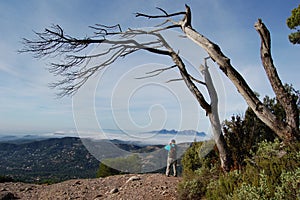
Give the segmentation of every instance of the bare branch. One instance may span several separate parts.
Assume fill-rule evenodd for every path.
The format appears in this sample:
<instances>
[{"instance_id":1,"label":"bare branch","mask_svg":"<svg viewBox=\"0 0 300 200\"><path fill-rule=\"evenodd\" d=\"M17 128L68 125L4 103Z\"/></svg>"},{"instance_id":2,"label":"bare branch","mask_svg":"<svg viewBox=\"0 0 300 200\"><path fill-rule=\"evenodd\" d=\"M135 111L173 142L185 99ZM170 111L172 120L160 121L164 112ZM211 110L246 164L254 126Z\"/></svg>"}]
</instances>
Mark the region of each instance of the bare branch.
<instances>
[{"instance_id":1,"label":"bare branch","mask_svg":"<svg viewBox=\"0 0 300 200\"><path fill-rule=\"evenodd\" d=\"M95 26L88 26L91 28L97 31L96 33L95 31L95 35L107 36L108 35L114 35L122 33L122 30L120 25L119 24L112 26L108 26L101 24L95 24Z\"/></svg>"},{"instance_id":2,"label":"bare branch","mask_svg":"<svg viewBox=\"0 0 300 200\"><path fill-rule=\"evenodd\" d=\"M201 84L206 85L206 83L197 79L196 79L190 75L190 77L189 75L190 79L196 82ZM180 81L185 80L183 78L180 78L176 79L172 79L166 82L167 83L178 81Z\"/></svg>"},{"instance_id":3,"label":"bare branch","mask_svg":"<svg viewBox=\"0 0 300 200\"><path fill-rule=\"evenodd\" d=\"M92 39L88 38L78 39L71 37L65 34L63 30L59 25L51 26L51 29L45 29L45 31L41 33L35 32L37 38L34 40L29 40L25 38L23 40L24 48L19 51L19 53L29 52L33 53L35 58L39 58L51 55L55 56L63 54L69 52L78 52L88 47L90 44L101 43L106 39Z\"/></svg>"},{"instance_id":4,"label":"bare branch","mask_svg":"<svg viewBox=\"0 0 300 200\"><path fill-rule=\"evenodd\" d=\"M206 83L197 79L190 75L189 74L190 79L200 84L206 85Z\"/></svg>"},{"instance_id":5,"label":"bare branch","mask_svg":"<svg viewBox=\"0 0 300 200\"><path fill-rule=\"evenodd\" d=\"M169 18L164 22L156 26L157 27L162 26L170 22L173 24L157 30L155 31L160 31L169 29L181 27L184 31L184 27L192 27L191 24L191 11L189 6L185 4L186 10L185 12L178 12L170 14L168 14L165 10L161 8L156 8L159 9L162 13L163 11L164 15L150 15L142 13L136 13L136 17L146 17L150 19L151 18ZM171 17L176 16L180 16L178 15L182 15L184 16L183 19L177 22L173 21L171 18Z\"/></svg>"},{"instance_id":6,"label":"bare branch","mask_svg":"<svg viewBox=\"0 0 300 200\"><path fill-rule=\"evenodd\" d=\"M161 11L166 15L168 15L168 13L163 9L159 7L156 7L157 9Z\"/></svg>"},{"instance_id":7,"label":"bare branch","mask_svg":"<svg viewBox=\"0 0 300 200\"><path fill-rule=\"evenodd\" d=\"M203 109L208 113L212 112L211 111L211 106L205 99L203 95L196 86L191 79L189 74L187 71L183 61L182 60L178 54L173 51L172 50L171 57L172 59L175 64L177 65L181 75L184 81L188 88L195 97L198 102Z\"/></svg>"},{"instance_id":8,"label":"bare branch","mask_svg":"<svg viewBox=\"0 0 300 200\"><path fill-rule=\"evenodd\" d=\"M41 33L35 33L38 39L32 40L24 39L25 48L19 52L33 52L36 58L40 58L46 56L63 56L61 63L52 63L48 69L50 73L53 73L54 75L63 77L63 79L58 82L50 85L53 87L57 88L61 91L58 95L61 97L75 94L78 89L94 74L98 71L109 66L118 59L126 56L140 50L143 50L157 54L166 55L170 56L170 50L160 34L155 32L149 32L142 30L129 30L123 33L119 32L121 29L119 25L111 26L98 25L92 28L97 30L99 35L105 39L93 39L87 38L81 39L75 38L65 34L63 30L60 26L56 25L49 29L45 29L45 31ZM89 46L91 44L107 44L111 47L98 53L87 55L75 55ZM141 35L152 36L152 40L144 42L138 42L137 37ZM99 63L95 64L90 61L99 57L106 58ZM120 37L114 37L113 40L106 39L104 36L111 35L118 34ZM116 32L115 29L119 29Z\"/></svg>"},{"instance_id":9,"label":"bare branch","mask_svg":"<svg viewBox=\"0 0 300 200\"><path fill-rule=\"evenodd\" d=\"M148 72L145 74L151 74L151 75L140 77L134 79L142 79L154 77L159 75L165 71L169 70L178 66L174 65L173 66L164 68L157 69L153 71Z\"/></svg>"},{"instance_id":10,"label":"bare branch","mask_svg":"<svg viewBox=\"0 0 300 200\"><path fill-rule=\"evenodd\" d=\"M63 79L58 82L51 85L51 87L57 88L61 91L60 96L72 95L76 93L88 79L98 71L109 66L119 58L124 57L137 51L142 50L161 55L166 55L171 57L175 65L164 69L161 69L150 72L148 76L142 78L156 76L169 69L177 67L180 71L182 77L190 90L196 97L202 107L209 111L210 107L208 103L205 100L202 94L194 84L193 81L204 84L190 75L189 76L184 64L180 58L168 44L164 38L159 33L160 30L177 27L181 25L175 24L156 30L149 31L141 30L135 30L129 29L123 33L119 25L111 26L107 26L99 24L89 27L96 30L95 35L96 36L80 39L67 35L60 26L57 25L50 28L41 33L35 33L38 39L32 40L24 39L25 48L19 52L32 52L38 58L50 55L54 57L59 55L63 56L64 63L51 63L49 71L55 75L63 77ZM105 44L112 45L107 50L91 55L75 55L85 49L92 44ZM156 38L147 42L138 43L137 36L143 35ZM169 14L164 10L160 8L157 8L165 15L162 17L170 17L180 15L185 15L185 12L181 12ZM102 63L93 64L92 60L99 57L106 58L100 62ZM118 35L119 37L111 39L106 38L111 35ZM137 18L139 16L148 16L141 14L137 14ZM93 37L98 36L98 38Z\"/></svg>"},{"instance_id":11,"label":"bare branch","mask_svg":"<svg viewBox=\"0 0 300 200\"><path fill-rule=\"evenodd\" d=\"M181 78L176 78L178 79L171 79L166 82L167 83L179 81L183 81L185 79Z\"/></svg>"},{"instance_id":12,"label":"bare branch","mask_svg":"<svg viewBox=\"0 0 300 200\"><path fill-rule=\"evenodd\" d=\"M190 75L189 74L189 78L194 81L201 84L206 85L206 83L195 78ZM181 81L185 79L182 78L179 78L175 79L171 79L166 82L167 83L178 81Z\"/></svg>"},{"instance_id":13,"label":"bare branch","mask_svg":"<svg viewBox=\"0 0 300 200\"><path fill-rule=\"evenodd\" d=\"M177 67L177 65L174 65L166 68L162 68L154 70L155 71L147 72L146 74L156 73L157 72L162 73L164 71Z\"/></svg>"},{"instance_id":14,"label":"bare branch","mask_svg":"<svg viewBox=\"0 0 300 200\"><path fill-rule=\"evenodd\" d=\"M166 20L160 24L159 24L154 27L160 27L172 21L169 19Z\"/></svg>"},{"instance_id":15,"label":"bare branch","mask_svg":"<svg viewBox=\"0 0 300 200\"><path fill-rule=\"evenodd\" d=\"M136 13L136 17L145 17L150 19L151 18L167 18L180 15L185 15L185 12L178 12L170 14L167 13L167 12L160 8L157 9L161 10L164 14L165 15L150 15L142 13Z\"/></svg>"}]
</instances>

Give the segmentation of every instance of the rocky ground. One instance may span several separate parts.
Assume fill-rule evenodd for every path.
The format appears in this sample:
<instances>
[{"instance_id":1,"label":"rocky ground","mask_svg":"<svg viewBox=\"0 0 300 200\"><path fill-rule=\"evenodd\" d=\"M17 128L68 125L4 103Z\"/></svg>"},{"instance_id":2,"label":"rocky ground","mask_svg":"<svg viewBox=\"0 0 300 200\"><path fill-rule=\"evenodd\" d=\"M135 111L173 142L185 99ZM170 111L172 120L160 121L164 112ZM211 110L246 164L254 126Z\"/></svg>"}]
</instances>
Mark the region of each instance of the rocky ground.
<instances>
[{"instance_id":1,"label":"rocky ground","mask_svg":"<svg viewBox=\"0 0 300 200\"><path fill-rule=\"evenodd\" d=\"M36 199L41 200L58 200L85 199L89 200L112 199L125 200L129 199L134 200L134 199L149 200L163 200L176 199L177 195L177 186L181 178L173 177L167 177L162 174L125 174L127 175L109 176L111 177L92 179L82 179L72 180L50 185L40 185L21 183L0 183L0 200L9 199L19 199L32 200Z\"/></svg>"}]
</instances>

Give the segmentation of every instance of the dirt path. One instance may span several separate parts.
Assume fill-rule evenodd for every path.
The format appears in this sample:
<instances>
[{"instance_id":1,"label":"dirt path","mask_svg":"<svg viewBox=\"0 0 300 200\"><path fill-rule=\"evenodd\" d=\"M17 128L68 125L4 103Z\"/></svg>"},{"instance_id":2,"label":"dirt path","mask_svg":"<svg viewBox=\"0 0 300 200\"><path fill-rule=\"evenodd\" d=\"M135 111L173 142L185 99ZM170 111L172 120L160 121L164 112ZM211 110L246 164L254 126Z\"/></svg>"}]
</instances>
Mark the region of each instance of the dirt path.
<instances>
[{"instance_id":1,"label":"dirt path","mask_svg":"<svg viewBox=\"0 0 300 200\"><path fill-rule=\"evenodd\" d=\"M10 199L16 198L30 200L36 199L41 200L49 200L84 199L88 200L92 199L96 200L105 199L130 199L135 200L133 199L149 200L176 199L177 195L177 186L181 178L173 177L167 177L162 174L126 174L128 175L109 176L111 177L92 179L83 179L71 180L51 185L38 185L22 183L0 183L0 200L10 196Z\"/></svg>"}]
</instances>

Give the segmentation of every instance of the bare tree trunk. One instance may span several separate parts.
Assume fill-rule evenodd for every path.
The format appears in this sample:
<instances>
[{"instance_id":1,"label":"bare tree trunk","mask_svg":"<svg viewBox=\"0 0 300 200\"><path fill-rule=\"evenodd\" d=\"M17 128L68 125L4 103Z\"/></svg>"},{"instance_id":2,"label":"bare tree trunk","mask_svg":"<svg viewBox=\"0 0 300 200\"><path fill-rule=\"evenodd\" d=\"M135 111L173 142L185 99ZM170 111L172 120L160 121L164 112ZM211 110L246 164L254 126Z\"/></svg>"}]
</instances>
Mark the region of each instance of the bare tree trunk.
<instances>
[{"instance_id":1,"label":"bare tree trunk","mask_svg":"<svg viewBox=\"0 0 300 200\"><path fill-rule=\"evenodd\" d=\"M217 94L215 89L209 72L206 65L206 60L205 63L205 68L203 65L201 68L201 72L205 79L206 86L210 96L211 100L211 104L208 104L205 100L202 94L198 89L191 79L180 57L174 52L171 55L173 61L178 67L180 71L181 75L187 86L192 93L196 98L200 105L206 112L209 117L210 122L212 126L213 137L218 149L221 163L221 168L226 172L230 171L231 161L231 155L229 149L222 133L222 131L218 113L218 99Z\"/></svg>"},{"instance_id":2,"label":"bare tree trunk","mask_svg":"<svg viewBox=\"0 0 300 200\"><path fill-rule=\"evenodd\" d=\"M220 124L218 109L218 97L212 80L206 62L206 58L205 61L205 66L201 65L200 68L201 72L204 77L207 89L208 90L211 101L211 112L208 112L208 116L211 124L212 126L213 137L218 149L221 163L221 166L224 171L228 171L230 170L231 162L231 156L226 142L223 134L222 133L221 122Z\"/></svg>"},{"instance_id":3,"label":"bare tree trunk","mask_svg":"<svg viewBox=\"0 0 300 200\"><path fill-rule=\"evenodd\" d=\"M283 107L286 113L286 127L283 133L287 140L293 140L300 135L299 130L299 114L296 102L293 98L290 93L287 92L282 83L280 79L276 69L273 63L273 60L271 54L271 40L270 33L267 28L262 22L260 18L255 24L255 28L259 34L261 38L261 46L260 51L262 63L269 80L271 84L273 90L276 95L277 99Z\"/></svg>"},{"instance_id":4,"label":"bare tree trunk","mask_svg":"<svg viewBox=\"0 0 300 200\"><path fill-rule=\"evenodd\" d=\"M298 138L300 134L299 131L299 115L297 109L296 103L292 99L287 93L284 88L276 72L275 68L272 63L271 53L265 54L269 51L264 47L262 47L263 61L265 68L276 95L279 100L283 105L286 112L287 118L287 122L283 122L277 119L275 115L265 106L262 103L248 85L244 79L235 69L231 64L229 58L224 55L219 46L212 42L204 36L197 32L192 27L181 24L181 27L186 36L203 48L209 55L219 66L224 73L232 82L236 87L240 94L242 95L249 106L259 118L279 136L282 140L289 142ZM264 37L263 38L262 44L265 44ZM267 37L266 33L263 35ZM267 47L269 47L267 43Z\"/></svg>"},{"instance_id":5,"label":"bare tree trunk","mask_svg":"<svg viewBox=\"0 0 300 200\"><path fill-rule=\"evenodd\" d=\"M177 54L169 47L171 51L170 55L174 63L176 64L185 83L191 92L195 97L200 105L206 112L209 118L210 122L212 126L213 137L219 152L219 155L221 163L221 167L224 172L229 172L231 165L231 155L229 149L222 133L222 131L218 113L218 98L217 93L215 89L209 72L206 63L206 58L205 61L205 66L200 66L201 72L203 75L205 80L205 84L210 96L211 102L209 105L202 94L193 82L190 77L187 71L183 62L178 54Z\"/></svg>"}]
</instances>

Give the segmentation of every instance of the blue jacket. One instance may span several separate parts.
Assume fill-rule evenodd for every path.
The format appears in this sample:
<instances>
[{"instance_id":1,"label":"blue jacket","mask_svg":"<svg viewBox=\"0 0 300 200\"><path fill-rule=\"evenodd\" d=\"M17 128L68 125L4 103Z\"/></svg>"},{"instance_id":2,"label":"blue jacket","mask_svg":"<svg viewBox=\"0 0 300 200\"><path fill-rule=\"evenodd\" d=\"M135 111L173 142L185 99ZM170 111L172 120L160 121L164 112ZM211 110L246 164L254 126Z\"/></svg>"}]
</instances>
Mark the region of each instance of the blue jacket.
<instances>
[{"instance_id":1,"label":"blue jacket","mask_svg":"<svg viewBox=\"0 0 300 200\"><path fill-rule=\"evenodd\" d=\"M176 144L169 144L164 147L168 152L168 157L174 159L176 159L176 154L177 148Z\"/></svg>"}]
</instances>

